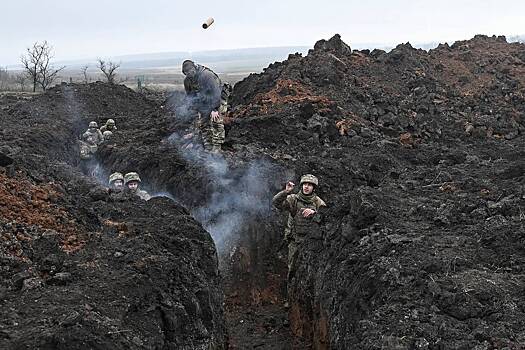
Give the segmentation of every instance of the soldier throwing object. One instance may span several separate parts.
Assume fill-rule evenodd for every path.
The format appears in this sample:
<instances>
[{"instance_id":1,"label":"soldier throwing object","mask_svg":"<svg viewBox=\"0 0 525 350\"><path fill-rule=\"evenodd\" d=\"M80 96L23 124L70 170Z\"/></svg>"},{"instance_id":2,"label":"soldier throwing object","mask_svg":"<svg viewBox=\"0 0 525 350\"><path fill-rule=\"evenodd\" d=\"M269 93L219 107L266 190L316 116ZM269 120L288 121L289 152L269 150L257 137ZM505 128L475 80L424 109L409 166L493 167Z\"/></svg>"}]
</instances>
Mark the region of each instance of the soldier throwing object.
<instances>
[{"instance_id":1,"label":"soldier throwing object","mask_svg":"<svg viewBox=\"0 0 525 350\"><path fill-rule=\"evenodd\" d=\"M288 212L288 216L287 225L285 231L285 240L288 244L288 279L292 279L295 273L298 254L300 248L307 235L311 234L318 230L322 217L320 212L322 208L326 207L326 203L314 192L318 184L318 179L313 175L307 174L302 176L300 181L301 191L295 194L291 194L295 185L291 182L287 183L285 189L274 196L272 202L277 209Z\"/></svg>"}]
</instances>

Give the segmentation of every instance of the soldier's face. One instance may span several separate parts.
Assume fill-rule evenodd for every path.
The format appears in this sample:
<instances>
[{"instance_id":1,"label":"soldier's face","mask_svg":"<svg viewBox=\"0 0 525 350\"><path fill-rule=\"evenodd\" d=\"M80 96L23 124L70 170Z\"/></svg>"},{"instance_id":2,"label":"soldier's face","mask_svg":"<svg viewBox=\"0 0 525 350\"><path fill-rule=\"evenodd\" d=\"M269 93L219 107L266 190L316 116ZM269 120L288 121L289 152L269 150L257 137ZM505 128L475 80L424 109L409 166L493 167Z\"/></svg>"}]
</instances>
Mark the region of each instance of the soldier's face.
<instances>
[{"instance_id":1,"label":"soldier's face","mask_svg":"<svg viewBox=\"0 0 525 350\"><path fill-rule=\"evenodd\" d=\"M188 67L190 68L185 69L183 73L188 77L193 78L195 76L196 72L196 71L195 67Z\"/></svg>"},{"instance_id":2,"label":"soldier's face","mask_svg":"<svg viewBox=\"0 0 525 350\"><path fill-rule=\"evenodd\" d=\"M127 185L129 190L134 191L136 191L138 188L138 182L136 181L129 181Z\"/></svg>"},{"instance_id":3,"label":"soldier's face","mask_svg":"<svg viewBox=\"0 0 525 350\"><path fill-rule=\"evenodd\" d=\"M122 180L115 180L113 183L113 188L116 189L122 189L124 184Z\"/></svg>"},{"instance_id":4,"label":"soldier's face","mask_svg":"<svg viewBox=\"0 0 525 350\"><path fill-rule=\"evenodd\" d=\"M303 183L302 186L302 192L306 195L308 195L312 193L314 188L313 184L309 183Z\"/></svg>"}]
</instances>

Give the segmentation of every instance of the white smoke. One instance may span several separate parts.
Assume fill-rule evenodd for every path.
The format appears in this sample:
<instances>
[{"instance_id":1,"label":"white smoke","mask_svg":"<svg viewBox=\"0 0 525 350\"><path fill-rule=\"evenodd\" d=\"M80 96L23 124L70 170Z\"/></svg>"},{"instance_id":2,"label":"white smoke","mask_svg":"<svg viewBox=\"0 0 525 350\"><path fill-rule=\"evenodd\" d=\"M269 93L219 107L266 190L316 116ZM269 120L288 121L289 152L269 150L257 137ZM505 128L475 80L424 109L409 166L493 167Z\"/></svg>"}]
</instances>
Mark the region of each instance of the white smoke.
<instances>
[{"instance_id":1,"label":"white smoke","mask_svg":"<svg viewBox=\"0 0 525 350\"><path fill-rule=\"evenodd\" d=\"M198 144L192 147L179 150L183 157L189 162L205 168L211 182L209 188L208 201L203 205L192 210L192 214L212 236L219 251L224 251L230 243L234 243L249 222L256 220L262 216L268 216L270 209L270 200L271 196L270 185L275 178L276 166L267 161L261 160L254 160L247 164L237 165L232 169L226 159L220 154L209 153ZM174 133L167 139L172 143L178 146L185 141L179 134Z\"/></svg>"}]
</instances>

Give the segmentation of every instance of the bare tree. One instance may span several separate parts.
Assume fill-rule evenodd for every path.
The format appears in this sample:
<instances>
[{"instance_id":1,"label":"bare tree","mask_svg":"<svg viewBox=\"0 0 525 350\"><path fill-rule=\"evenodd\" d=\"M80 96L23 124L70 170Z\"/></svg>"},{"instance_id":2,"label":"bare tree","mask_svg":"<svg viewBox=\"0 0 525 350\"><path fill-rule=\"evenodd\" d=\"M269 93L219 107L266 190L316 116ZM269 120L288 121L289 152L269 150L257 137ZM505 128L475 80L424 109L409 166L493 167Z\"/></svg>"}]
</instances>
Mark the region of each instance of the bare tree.
<instances>
[{"instance_id":1,"label":"bare tree","mask_svg":"<svg viewBox=\"0 0 525 350\"><path fill-rule=\"evenodd\" d=\"M65 66L55 69L51 63L51 61L54 57L53 48L46 40L42 43L35 42L31 48L27 48L26 55L22 55L21 60L27 75L31 79L33 86L33 92L35 92L37 85L40 85L44 91L52 84L57 77L58 73L65 68Z\"/></svg>"},{"instance_id":2,"label":"bare tree","mask_svg":"<svg viewBox=\"0 0 525 350\"><path fill-rule=\"evenodd\" d=\"M110 61L107 62L101 59L98 59L98 67L102 72L106 78L108 83L113 84L115 83L116 73L117 75L116 70L120 67L121 63L117 63Z\"/></svg>"},{"instance_id":3,"label":"bare tree","mask_svg":"<svg viewBox=\"0 0 525 350\"><path fill-rule=\"evenodd\" d=\"M87 73L87 71L89 67L89 65L85 65L81 68L81 72L83 76L83 81L86 85L87 84L89 83L89 79Z\"/></svg>"}]
</instances>

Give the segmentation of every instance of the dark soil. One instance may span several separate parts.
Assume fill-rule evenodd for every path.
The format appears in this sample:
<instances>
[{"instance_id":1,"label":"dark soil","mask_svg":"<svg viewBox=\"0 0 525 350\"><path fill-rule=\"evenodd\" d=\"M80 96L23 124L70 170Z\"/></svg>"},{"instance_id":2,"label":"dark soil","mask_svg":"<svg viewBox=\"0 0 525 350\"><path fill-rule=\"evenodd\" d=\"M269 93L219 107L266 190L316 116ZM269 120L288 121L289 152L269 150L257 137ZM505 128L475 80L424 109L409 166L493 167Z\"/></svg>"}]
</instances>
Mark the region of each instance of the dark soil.
<instances>
[{"instance_id":1,"label":"dark soil","mask_svg":"<svg viewBox=\"0 0 525 350\"><path fill-rule=\"evenodd\" d=\"M381 51L353 51L337 36L318 42L306 57L294 55L236 84L223 157L216 157L194 150L180 150L178 136L188 126L174 114L180 95L160 103L121 86L101 84L61 85L37 97L0 96L0 197L5 205L0 208L1 269L0 274L0 348L13 349L254 349L525 349L525 224L525 141L525 44L508 44L503 37L479 37L426 52L404 43L389 53ZM303 173L313 173L320 178L319 194L329 205L322 233L308 238L301 250L299 269L291 281L286 281L286 247L280 247L284 218L270 209L270 198L289 180L297 181ZM90 120L103 121L114 118L118 128L113 142L99 148L97 178L88 178L79 172L77 138ZM103 185L111 171L139 171L145 188L156 197L149 202L110 193ZM288 294L289 310L283 309Z\"/></svg>"},{"instance_id":2,"label":"dark soil","mask_svg":"<svg viewBox=\"0 0 525 350\"><path fill-rule=\"evenodd\" d=\"M5 97L0 114L2 126L1 153L6 161L2 164L0 194L2 200L0 230L2 268L0 278L0 349L223 349L226 345L226 335L222 305L223 301L216 249L210 236L185 208L166 198L159 197L147 202L132 197L112 194L93 179L83 176L78 169L77 137L90 119L115 117L124 131L129 123L138 123L144 113L150 113L159 108L127 88L98 84L86 86L63 85L29 101Z\"/></svg>"},{"instance_id":3,"label":"dark soil","mask_svg":"<svg viewBox=\"0 0 525 350\"><path fill-rule=\"evenodd\" d=\"M336 36L328 41L321 41L305 58L292 54L287 61L271 65L261 74L252 75L235 86L235 115L229 131L229 142L235 150L259 149L296 174L294 180L307 171L320 177L319 195L329 204L328 218L322 235L310 238L302 250L299 272L289 284L291 299L290 321L293 335L308 338L315 349L525 349L525 304L523 299L525 258L525 199L524 195L525 127L525 44L507 44L504 38L479 36L471 40L425 52L404 43L389 53L378 51L353 51Z\"/></svg>"}]
</instances>

